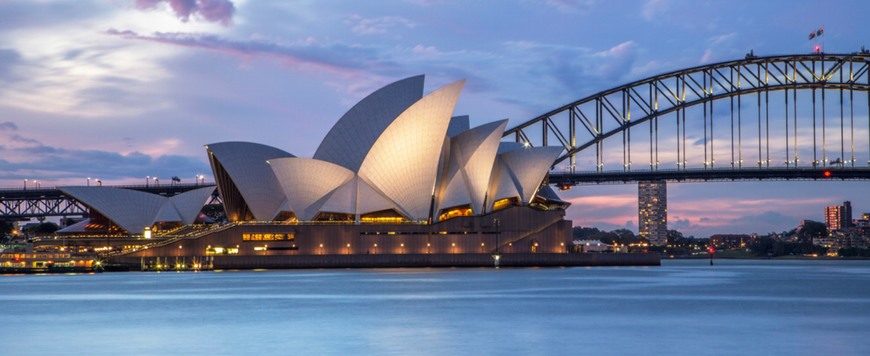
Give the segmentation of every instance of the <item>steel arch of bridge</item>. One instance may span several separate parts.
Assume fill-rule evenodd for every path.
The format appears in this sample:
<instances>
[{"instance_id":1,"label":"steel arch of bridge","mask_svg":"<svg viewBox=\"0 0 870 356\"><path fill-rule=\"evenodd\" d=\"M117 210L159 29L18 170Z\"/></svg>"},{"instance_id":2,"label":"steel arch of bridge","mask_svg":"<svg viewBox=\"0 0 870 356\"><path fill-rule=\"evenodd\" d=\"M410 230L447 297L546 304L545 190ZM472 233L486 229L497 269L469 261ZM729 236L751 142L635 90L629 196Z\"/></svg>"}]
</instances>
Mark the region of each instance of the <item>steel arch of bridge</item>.
<instances>
[{"instance_id":1,"label":"steel arch of bridge","mask_svg":"<svg viewBox=\"0 0 870 356\"><path fill-rule=\"evenodd\" d=\"M750 168L743 159L750 157L748 147L757 150L757 168L799 168L809 170L826 168L868 170L856 166L856 141L859 147L868 146L866 154L870 166L870 121L855 123L855 107L870 115L870 59L870 53L862 49L861 53L845 54L816 54L758 57L750 54L743 59L683 69L651 77L601 92L560 107L507 130L503 136L534 146L561 145L565 151L554 163L554 167L568 159L567 174L577 172L576 154L594 148L595 169L586 171L604 172L604 139L622 136L622 171L630 173L632 158L632 129L642 129L641 134L649 144L641 154L650 161L646 173L659 171L660 125L676 125L676 168L668 171L710 170ZM703 120L703 134L692 131L698 147L703 142L703 164L692 168L687 161L687 112L689 108L702 110L702 115L695 112L689 120L694 125ZM830 134L828 129L840 132L839 148L829 151L826 139ZM812 105L812 127L798 126L798 114L808 115L805 110ZM770 117L771 99L784 103L783 109L784 117ZM747 97L757 105L757 114L745 119L743 107ZM726 133L731 133L724 144L717 141L722 139L722 120L714 122L714 118L724 116L721 101L725 101ZM785 157L771 158L771 142L785 145ZM799 154L809 155L809 143L798 140L811 130L813 138L811 160L801 158ZM771 123L785 127L785 135L771 139ZM757 128L757 139L747 144L743 138L744 134ZM831 117L829 105L839 109L838 123ZM855 137L855 131L867 130L866 137ZM722 155L721 150L725 150L726 164L716 162ZM857 103L854 94L863 92L867 98L865 103L860 94ZM831 155L835 152L841 155L835 161ZM664 121L665 116L677 119ZM637 126L646 123L649 129Z\"/></svg>"}]
</instances>

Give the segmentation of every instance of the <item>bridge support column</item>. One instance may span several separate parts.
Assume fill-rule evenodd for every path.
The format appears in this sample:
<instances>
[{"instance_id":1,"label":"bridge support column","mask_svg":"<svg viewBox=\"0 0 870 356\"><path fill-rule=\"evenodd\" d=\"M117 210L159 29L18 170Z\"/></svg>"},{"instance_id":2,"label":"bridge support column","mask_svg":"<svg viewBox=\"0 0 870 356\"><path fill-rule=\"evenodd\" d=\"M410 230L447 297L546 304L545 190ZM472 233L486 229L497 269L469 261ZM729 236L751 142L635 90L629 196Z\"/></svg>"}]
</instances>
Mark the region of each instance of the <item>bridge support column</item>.
<instances>
[{"instance_id":1,"label":"bridge support column","mask_svg":"<svg viewBox=\"0 0 870 356\"><path fill-rule=\"evenodd\" d=\"M665 180L638 181L638 211L639 215L638 224L640 236L649 240L651 245L658 246L663 246L667 244L667 184Z\"/></svg>"}]
</instances>

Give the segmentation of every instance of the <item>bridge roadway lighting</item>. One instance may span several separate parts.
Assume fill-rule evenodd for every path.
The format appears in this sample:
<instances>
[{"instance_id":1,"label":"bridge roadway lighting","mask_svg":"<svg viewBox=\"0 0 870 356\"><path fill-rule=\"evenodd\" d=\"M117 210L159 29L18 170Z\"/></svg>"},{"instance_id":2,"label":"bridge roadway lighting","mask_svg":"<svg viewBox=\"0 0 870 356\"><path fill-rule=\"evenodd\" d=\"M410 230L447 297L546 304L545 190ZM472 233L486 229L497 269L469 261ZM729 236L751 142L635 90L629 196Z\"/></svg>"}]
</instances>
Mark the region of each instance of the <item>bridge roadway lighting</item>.
<instances>
[{"instance_id":1,"label":"bridge roadway lighting","mask_svg":"<svg viewBox=\"0 0 870 356\"><path fill-rule=\"evenodd\" d=\"M146 176L145 184L146 182L145 186L148 187L149 181L151 177L150 176Z\"/></svg>"},{"instance_id":2,"label":"bridge roadway lighting","mask_svg":"<svg viewBox=\"0 0 870 356\"><path fill-rule=\"evenodd\" d=\"M87 177L87 186L90 186L90 182L91 178L89 177Z\"/></svg>"},{"instance_id":3,"label":"bridge roadway lighting","mask_svg":"<svg viewBox=\"0 0 870 356\"><path fill-rule=\"evenodd\" d=\"M27 183L28 179L24 179L24 189L25 191L27 187Z\"/></svg>"}]
</instances>

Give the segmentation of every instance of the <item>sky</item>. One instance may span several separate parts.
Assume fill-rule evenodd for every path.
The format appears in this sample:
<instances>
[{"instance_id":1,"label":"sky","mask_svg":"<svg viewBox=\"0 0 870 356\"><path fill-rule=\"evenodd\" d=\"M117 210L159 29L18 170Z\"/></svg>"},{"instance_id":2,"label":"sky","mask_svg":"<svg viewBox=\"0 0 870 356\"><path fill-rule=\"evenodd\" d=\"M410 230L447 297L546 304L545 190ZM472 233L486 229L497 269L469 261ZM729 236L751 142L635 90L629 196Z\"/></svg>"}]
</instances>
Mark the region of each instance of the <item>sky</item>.
<instances>
[{"instance_id":1,"label":"sky","mask_svg":"<svg viewBox=\"0 0 870 356\"><path fill-rule=\"evenodd\" d=\"M4 0L0 2L0 187L18 188L27 182L44 186L85 185L88 177L110 184L144 183L146 175L168 181L174 175L189 183L202 173L213 181L203 145L225 141L252 141L277 147L302 157L310 157L331 126L354 104L379 87L413 75L426 74L426 93L459 79L468 80L455 113L470 115L473 126L508 117L509 127L596 92L672 70L743 57L751 49L758 55L808 53L811 45L806 34L824 25L826 53L851 53L870 43L870 27L865 23L870 4L864 0L844 1L510 0L474 1L440 0L354 1L146 0ZM797 227L801 219L823 220L823 207L851 199L855 212L870 212L870 190L867 182L741 182L733 183L681 183L668 185L669 227L700 238L719 233L779 232ZM575 187L561 196L574 204L566 214L576 225L637 230L637 188L635 184Z\"/></svg>"}]
</instances>

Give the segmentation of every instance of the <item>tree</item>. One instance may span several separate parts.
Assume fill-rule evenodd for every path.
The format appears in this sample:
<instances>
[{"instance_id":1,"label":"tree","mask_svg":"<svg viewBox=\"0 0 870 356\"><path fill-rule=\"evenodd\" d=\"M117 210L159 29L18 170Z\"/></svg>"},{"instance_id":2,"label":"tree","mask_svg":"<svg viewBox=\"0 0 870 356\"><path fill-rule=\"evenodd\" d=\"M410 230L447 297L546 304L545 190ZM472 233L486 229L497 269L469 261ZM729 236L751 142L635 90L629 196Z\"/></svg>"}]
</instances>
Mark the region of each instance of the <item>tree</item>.
<instances>
[{"instance_id":1,"label":"tree","mask_svg":"<svg viewBox=\"0 0 870 356\"><path fill-rule=\"evenodd\" d=\"M5 221L0 221L0 235L4 235L11 234L14 228L14 226L11 222L7 221L3 220Z\"/></svg>"},{"instance_id":2,"label":"tree","mask_svg":"<svg viewBox=\"0 0 870 356\"><path fill-rule=\"evenodd\" d=\"M50 222L44 222L29 228L26 231L29 236L37 236L53 234L55 232L59 229L58 225L54 223Z\"/></svg>"},{"instance_id":3,"label":"tree","mask_svg":"<svg viewBox=\"0 0 870 356\"><path fill-rule=\"evenodd\" d=\"M827 229L824 223L814 221L806 220L803 225L803 227L798 233L798 237L802 240L808 240L810 241L814 238L819 238L823 237L827 235Z\"/></svg>"}]
</instances>

